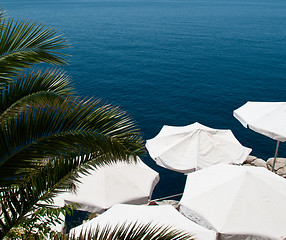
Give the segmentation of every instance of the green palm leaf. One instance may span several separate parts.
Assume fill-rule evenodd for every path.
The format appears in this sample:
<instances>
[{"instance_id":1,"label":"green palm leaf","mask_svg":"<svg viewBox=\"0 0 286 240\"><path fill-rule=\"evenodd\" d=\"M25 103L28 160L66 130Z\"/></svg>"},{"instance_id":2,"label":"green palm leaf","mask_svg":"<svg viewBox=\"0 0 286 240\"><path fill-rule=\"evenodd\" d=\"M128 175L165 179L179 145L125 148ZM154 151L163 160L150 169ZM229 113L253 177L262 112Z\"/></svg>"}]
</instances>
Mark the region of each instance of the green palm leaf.
<instances>
[{"instance_id":1,"label":"green palm leaf","mask_svg":"<svg viewBox=\"0 0 286 240\"><path fill-rule=\"evenodd\" d=\"M24 68L31 67L32 64L44 62L52 64L65 64L66 61L63 57L67 55L57 51L66 48L69 46L64 38L56 32L53 28L49 28L35 22L32 23L23 21L18 21L14 23L10 18L2 24L6 24L4 28L0 28L0 84L8 83L18 72L23 70Z\"/></svg>"},{"instance_id":2,"label":"green palm leaf","mask_svg":"<svg viewBox=\"0 0 286 240\"><path fill-rule=\"evenodd\" d=\"M135 157L144 153L143 142L133 120L124 112L117 107L102 103L98 100L90 99L81 100L73 96L72 89L68 77L61 70L33 71L20 74L37 63L62 64L68 63L64 58L66 55L57 51L68 47L66 40L53 29L40 24L21 21L14 21L4 16L4 11L0 9L0 152L0 239L9 235L11 229L18 226L27 226L32 228L36 225L46 231L45 224L37 224L38 214L46 214L51 197L67 189L76 189L74 184L78 179L79 173L88 174L90 167L96 167L118 161L136 161ZM29 233L24 239L30 239ZM55 221L52 216L49 221Z\"/></svg>"},{"instance_id":3,"label":"green palm leaf","mask_svg":"<svg viewBox=\"0 0 286 240\"><path fill-rule=\"evenodd\" d=\"M135 127L134 122L123 112L116 108L106 105L101 105L99 101L85 100L79 101L67 99L64 103L59 103L56 99L52 104L48 105L37 103L35 108L31 107L25 111L12 118L8 119L6 124L0 128L0 185L5 186L24 174L34 171L40 167L43 160L53 157L64 156L80 151L92 151L97 154L97 157L102 157L106 159L126 159L130 156L135 156L143 153L143 144L138 131Z\"/></svg>"},{"instance_id":4,"label":"green palm leaf","mask_svg":"<svg viewBox=\"0 0 286 240\"><path fill-rule=\"evenodd\" d=\"M0 29L4 29L5 26L2 22L4 21L5 17L6 14L4 9L0 9Z\"/></svg>"},{"instance_id":5,"label":"green palm leaf","mask_svg":"<svg viewBox=\"0 0 286 240\"><path fill-rule=\"evenodd\" d=\"M38 221L42 217L39 212L47 211L49 208L52 197L65 190L70 188L76 178L79 171L87 174L90 167L92 165L96 166L106 164L113 161L94 158L94 154L83 154L79 153L74 155L74 157L64 158L59 158L48 160L42 163L42 168L32 172L29 176L23 177L17 187L9 188L2 188L0 200L1 202L2 211L0 214L0 239L8 234L13 227L18 226L24 226L28 224L31 227L36 229L40 225L43 227ZM55 213L59 213L56 209ZM68 210L65 208L61 210Z\"/></svg>"},{"instance_id":6,"label":"green palm leaf","mask_svg":"<svg viewBox=\"0 0 286 240\"><path fill-rule=\"evenodd\" d=\"M111 226L107 225L104 227L97 226L94 228L87 231L81 233L79 237L72 235L70 237L64 236L59 237L55 237L55 239L62 240L104 240L102 239L111 240L171 240L194 240L191 234L183 231L182 230L178 230L170 226L158 226L160 225L151 226L151 223L144 224L135 222L136 223L124 224L119 224L113 228Z\"/></svg>"},{"instance_id":7,"label":"green palm leaf","mask_svg":"<svg viewBox=\"0 0 286 240\"><path fill-rule=\"evenodd\" d=\"M39 227L43 228L44 227L39 220L45 218L45 212L55 213L57 216L62 210L67 212L68 208L58 209L50 208L51 197L63 190L70 188L70 185L65 184L66 180L80 165L87 164L91 158L83 156L79 162L79 158L60 159L48 160L42 164L42 168L37 171L32 172L29 176L24 177L18 185L14 187L4 188L2 186L0 193L1 208L0 217L0 239L8 234L12 228L19 226L34 228L35 230ZM53 220L55 220L54 215L50 214ZM40 200L41 202L37 204Z\"/></svg>"},{"instance_id":8,"label":"green palm leaf","mask_svg":"<svg viewBox=\"0 0 286 240\"><path fill-rule=\"evenodd\" d=\"M31 105L37 103L41 98L41 101L49 102L51 98L52 99L60 99L60 96L62 96L64 101L64 97L72 95L72 87L70 83L69 78L63 71L56 69L49 69L44 72L39 70L24 74L17 77L14 82L10 84L6 89L0 89L0 119L5 120L3 119L8 118L12 115Z\"/></svg>"}]
</instances>

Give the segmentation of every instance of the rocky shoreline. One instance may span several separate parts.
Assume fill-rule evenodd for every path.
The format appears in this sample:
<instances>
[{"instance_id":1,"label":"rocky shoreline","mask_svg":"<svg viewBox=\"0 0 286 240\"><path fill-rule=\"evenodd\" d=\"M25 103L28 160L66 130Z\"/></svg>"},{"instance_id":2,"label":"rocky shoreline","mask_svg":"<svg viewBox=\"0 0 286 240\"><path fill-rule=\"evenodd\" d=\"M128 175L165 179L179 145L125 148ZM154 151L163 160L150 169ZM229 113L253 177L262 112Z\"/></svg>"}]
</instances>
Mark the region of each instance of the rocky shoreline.
<instances>
[{"instance_id":1,"label":"rocky shoreline","mask_svg":"<svg viewBox=\"0 0 286 240\"><path fill-rule=\"evenodd\" d=\"M254 156L248 156L248 157L243 163L243 165L250 166L264 167L271 171L272 171L272 169L274 158L270 158L266 161L260 158L258 158ZM275 168L274 169L274 173L275 173L285 178L286 178L286 158L276 158Z\"/></svg>"}]
</instances>

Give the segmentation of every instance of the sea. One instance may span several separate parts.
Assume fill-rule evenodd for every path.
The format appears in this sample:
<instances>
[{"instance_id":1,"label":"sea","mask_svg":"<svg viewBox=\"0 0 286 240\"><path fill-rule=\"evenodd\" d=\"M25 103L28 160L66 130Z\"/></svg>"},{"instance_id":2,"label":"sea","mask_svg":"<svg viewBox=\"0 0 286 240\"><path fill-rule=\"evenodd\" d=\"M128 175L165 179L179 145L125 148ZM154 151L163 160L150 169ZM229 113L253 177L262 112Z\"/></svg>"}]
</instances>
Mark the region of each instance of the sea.
<instances>
[{"instance_id":1,"label":"sea","mask_svg":"<svg viewBox=\"0 0 286 240\"><path fill-rule=\"evenodd\" d=\"M17 20L31 20L53 27L68 40L72 47L66 50L70 64L62 67L71 77L75 88L79 96L100 98L105 102L118 106L132 116L141 132L144 140L155 137L164 125L182 126L197 122L213 128L224 129L231 129L242 145L253 149L251 154L265 160L274 156L276 141L243 127L233 116L233 111L248 101L286 101L286 0L49 0L0 0L0 7L6 10L8 16ZM183 193L186 175L157 166L147 153L141 159L160 174L160 181L154 190L152 199ZM286 158L286 143L281 143L278 156Z\"/></svg>"}]
</instances>

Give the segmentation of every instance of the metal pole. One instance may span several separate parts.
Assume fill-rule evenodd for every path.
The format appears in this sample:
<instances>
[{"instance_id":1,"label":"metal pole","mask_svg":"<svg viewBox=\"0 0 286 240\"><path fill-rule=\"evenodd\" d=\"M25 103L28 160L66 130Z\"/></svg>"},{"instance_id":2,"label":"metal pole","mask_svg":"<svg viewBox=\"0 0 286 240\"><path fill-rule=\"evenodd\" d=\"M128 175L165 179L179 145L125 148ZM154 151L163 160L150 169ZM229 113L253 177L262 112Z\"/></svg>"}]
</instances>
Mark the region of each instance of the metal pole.
<instances>
[{"instance_id":1,"label":"metal pole","mask_svg":"<svg viewBox=\"0 0 286 240\"><path fill-rule=\"evenodd\" d=\"M156 199L155 199L149 201L158 201L167 199L179 196L180 196L184 193L180 193L178 194L169 196Z\"/></svg>"},{"instance_id":2,"label":"metal pole","mask_svg":"<svg viewBox=\"0 0 286 240\"><path fill-rule=\"evenodd\" d=\"M278 140L277 142L275 154L272 168L272 172L274 172L274 168L275 166L276 160L278 153L279 145L280 141Z\"/></svg>"}]
</instances>

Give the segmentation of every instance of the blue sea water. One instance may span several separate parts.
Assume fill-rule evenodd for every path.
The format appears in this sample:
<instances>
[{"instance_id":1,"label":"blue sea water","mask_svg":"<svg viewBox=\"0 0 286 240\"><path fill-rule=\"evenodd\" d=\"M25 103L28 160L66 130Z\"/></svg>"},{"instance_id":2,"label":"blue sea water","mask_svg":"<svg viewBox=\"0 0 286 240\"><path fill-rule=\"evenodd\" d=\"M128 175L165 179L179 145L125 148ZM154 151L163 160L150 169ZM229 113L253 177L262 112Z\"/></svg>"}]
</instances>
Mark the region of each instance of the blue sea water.
<instances>
[{"instance_id":1,"label":"blue sea water","mask_svg":"<svg viewBox=\"0 0 286 240\"><path fill-rule=\"evenodd\" d=\"M252 155L267 159L274 155L276 141L244 128L232 115L234 110L248 101L285 101L286 83L286 0L104 0L57 0L50 1L0 0L0 7L6 9L9 16L19 20L26 19L35 20L54 27L67 38L73 47L65 52L72 55L70 65L63 68L72 76L78 95L90 97L94 96L119 106L133 116L142 132L144 140L154 137L160 130L164 124L177 126L190 124L196 121L213 128L230 129L242 144L253 149ZM186 176L157 166L147 153L143 160L160 174L161 179L153 194L153 199L182 192ZM286 143L280 143L279 156L286 157Z\"/></svg>"}]
</instances>

